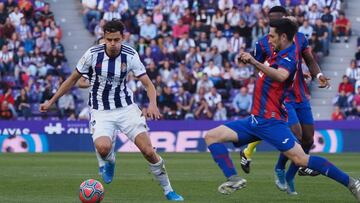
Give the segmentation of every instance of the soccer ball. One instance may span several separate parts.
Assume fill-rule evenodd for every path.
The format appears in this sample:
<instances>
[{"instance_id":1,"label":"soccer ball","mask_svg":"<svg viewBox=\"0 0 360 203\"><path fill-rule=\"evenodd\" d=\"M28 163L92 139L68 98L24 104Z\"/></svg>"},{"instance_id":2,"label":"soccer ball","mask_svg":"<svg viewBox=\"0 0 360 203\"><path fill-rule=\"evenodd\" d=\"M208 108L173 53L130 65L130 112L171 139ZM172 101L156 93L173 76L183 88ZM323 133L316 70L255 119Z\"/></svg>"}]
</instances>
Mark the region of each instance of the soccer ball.
<instances>
[{"instance_id":1,"label":"soccer ball","mask_svg":"<svg viewBox=\"0 0 360 203\"><path fill-rule=\"evenodd\" d=\"M93 179L89 179L81 183L80 188L79 197L82 202L83 203L99 203L103 200L104 196L104 188L102 184L98 181Z\"/></svg>"}]
</instances>

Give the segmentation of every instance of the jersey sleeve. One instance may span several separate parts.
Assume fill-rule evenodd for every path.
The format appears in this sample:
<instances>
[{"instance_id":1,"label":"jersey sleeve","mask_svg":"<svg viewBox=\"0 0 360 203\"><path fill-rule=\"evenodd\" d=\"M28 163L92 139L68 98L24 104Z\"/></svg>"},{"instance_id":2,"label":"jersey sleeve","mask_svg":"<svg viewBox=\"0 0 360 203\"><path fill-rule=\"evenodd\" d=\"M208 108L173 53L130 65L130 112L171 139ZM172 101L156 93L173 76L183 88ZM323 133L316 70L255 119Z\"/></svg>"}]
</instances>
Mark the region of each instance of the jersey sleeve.
<instances>
[{"instance_id":1,"label":"jersey sleeve","mask_svg":"<svg viewBox=\"0 0 360 203\"><path fill-rule=\"evenodd\" d=\"M76 66L77 71L81 74L84 75L89 73L89 70L92 64L92 55L89 49L85 54L81 57Z\"/></svg>"},{"instance_id":2,"label":"jersey sleeve","mask_svg":"<svg viewBox=\"0 0 360 203\"><path fill-rule=\"evenodd\" d=\"M136 51L134 55L131 59L131 63L129 64L130 70L134 73L135 77L141 77L141 76L146 74L146 70L145 67L141 61L139 56L137 52Z\"/></svg>"},{"instance_id":3,"label":"jersey sleeve","mask_svg":"<svg viewBox=\"0 0 360 203\"><path fill-rule=\"evenodd\" d=\"M286 57L282 58L281 56L277 63L279 69L280 68L287 70L291 76L296 70L296 60L292 58Z\"/></svg>"},{"instance_id":4,"label":"jersey sleeve","mask_svg":"<svg viewBox=\"0 0 360 203\"><path fill-rule=\"evenodd\" d=\"M258 61L262 63L265 61L265 57L263 47L262 49L260 42L261 44L261 41L257 41L259 42L256 42L255 49L254 49L252 54L254 58Z\"/></svg>"},{"instance_id":5,"label":"jersey sleeve","mask_svg":"<svg viewBox=\"0 0 360 203\"><path fill-rule=\"evenodd\" d=\"M307 39L304 34L302 34L298 37L300 38L301 46L301 53L303 53L310 50L309 43Z\"/></svg>"}]
</instances>

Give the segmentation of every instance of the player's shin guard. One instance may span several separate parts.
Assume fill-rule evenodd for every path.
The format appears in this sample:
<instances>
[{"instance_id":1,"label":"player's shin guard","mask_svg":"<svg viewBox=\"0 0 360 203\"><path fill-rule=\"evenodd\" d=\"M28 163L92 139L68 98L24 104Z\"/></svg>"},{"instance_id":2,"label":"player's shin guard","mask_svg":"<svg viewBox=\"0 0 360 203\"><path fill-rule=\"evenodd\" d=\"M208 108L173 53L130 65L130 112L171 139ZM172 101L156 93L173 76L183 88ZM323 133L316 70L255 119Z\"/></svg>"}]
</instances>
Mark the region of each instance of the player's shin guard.
<instances>
[{"instance_id":1,"label":"player's shin guard","mask_svg":"<svg viewBox=\"0 0 360 203\"><path fill-rule=\"evenodd\" d=\"M116 136L113 136L112 139L112 147L109 153L105 159L104 158L105 163L107 161L111 163L115 163L115 155L116 157L115 148L116 140Z\"/></svg>"},{"instance_id":2,"label":"player's shin guard","mask_svg":"<svg viewBox=\"0 0 360 203\"><path fill-rule=\"evenodd\" d=\"M208 148L210 151L214 160L218 165L221 169L226 177L229 178L230 176L237 175L237 173L233 163L229 155L229 154L228 150L224 144L220 143L216 143L209 145Z\"/></svg>"},{"instance_id":3,"label":"player's shin guard","mask_svg":"<svg viewBox=\"0 0 360 203\"><path fill-rule=\"evenodd\" d=\"M346 187L348 187L349 183L349 176L326 159L318 156L311 156L309 157L308 168L309 168L319 172L323 175L328 177L342 184Z\"/></svg>"},{"instance_id":4,"label":"player's shin guard","mask_svg":"<svg viewBox=\"0 0 360 203\"><path fill-rule=\"evenodd\" d=\"M165 196L166 195L170 192L173 191L166 171L164 162L162 158L160 156L160 161L157 163L153 164L149 163L149 166L150 170L155 177L159 182L164 191Z\"/></svg>"},{"instance_id":5,"label":"player's shin guard","mask_svg":"<svg viewBox=\"0 0 360 203\"><path fill-rule=\"evenodd\" d=\"M256 147L261 141L255 141L257 142L253 142L249 144L247 144L249 145L245 148L244 153L247 158L247 159L251 159L253 153Z\"/></svg>"}]
</instances>

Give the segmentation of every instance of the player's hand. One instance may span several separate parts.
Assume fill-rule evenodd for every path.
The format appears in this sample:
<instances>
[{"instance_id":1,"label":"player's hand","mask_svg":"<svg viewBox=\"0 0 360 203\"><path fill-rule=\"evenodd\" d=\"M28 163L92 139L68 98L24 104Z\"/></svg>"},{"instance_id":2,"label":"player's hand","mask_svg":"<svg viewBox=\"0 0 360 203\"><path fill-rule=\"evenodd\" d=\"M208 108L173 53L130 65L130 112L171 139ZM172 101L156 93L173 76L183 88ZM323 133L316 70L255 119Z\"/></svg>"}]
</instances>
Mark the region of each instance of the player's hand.
<instances>
[{"instance_id":1,"label":"player's hand","mask_svg":"<svg viewBox=\"0 0 360 203\"><path fill-rule=\"evenodd\" d=\"M40 104L39 111L42 112L47 112L50 108L52 104L48 101L43 102L45 103Z\"/></svg>"},{"instance_id":2,"label":"player's hand","mask_svg":"<svg viewBox=\"0 0 360 203\"><path fill-rule=\"evenodd\" d=\"M157 120L161 118L161 115L156 105L152 104L150 104L148 108L146 117L151 119L153 120Z\"/></svg>"},{"instance_id":3,"label":"player's hand","mask_svg":"<svg viewBox=\"0 0 360 203\"><path fill-rule=\"evenodd\" d=\"M330 86L329 80L331 79L326 77L322 75L318 78L318 85L319 83L318 87L321 88L329 88Z\"/></svg>"},{"instance_id":4,"label":"player's hand","mask_svg":"<svg viewBox=\"0 0 360 203\"><path fill-rule=\"evenodd\" d=\"M252 55L249 53L245 52L241 52L240 55L240 60L246 63L251 63L253 59Z\"/></svg>"},{"instance_id":5,"label":"player's hand","mask_svg":"<svg viewBox=\"0 0 360 203\"><path fill-rule=\"evenodd\" d=\"M312 78L310 73L303 73L304 78L308 80L308 79L311 80Z\"/></svg>"}]
</instances>

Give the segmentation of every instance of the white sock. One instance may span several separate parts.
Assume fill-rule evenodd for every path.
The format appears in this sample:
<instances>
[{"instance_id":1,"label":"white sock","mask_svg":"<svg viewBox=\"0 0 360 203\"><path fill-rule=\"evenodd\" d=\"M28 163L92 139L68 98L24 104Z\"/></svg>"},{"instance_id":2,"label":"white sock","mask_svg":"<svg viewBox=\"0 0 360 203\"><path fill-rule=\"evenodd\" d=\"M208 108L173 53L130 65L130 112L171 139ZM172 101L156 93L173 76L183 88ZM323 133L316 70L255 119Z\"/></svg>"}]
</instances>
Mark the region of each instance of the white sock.
<instances>
[{"instance_id":1,"label":"white sock","mask_svg":"<svg viewBox=\"0 0 360 203\"><path fill-rule=\"evenodd\" d=\"M161 187L163 188L164 192L165 195L172 191L173 191L166 171L163 159L160 156L160 161L157 163L153 164L149 163L149 166L150 170L155 177L159 182Z\"/></svg>"},{"instance_id":2,"label":"white sock","mask_svg":"<svg viewBox=\"0 0 360 203\"><path fill-rule=\"evenodd\" d=\"M115 163L115 157L116 153L114 152L115 148L116 141L116 137L114 134L112 137L112 147L110 152L106 158L104 159L107 161L111 163Z\"/></svg>"},{"instance_id":3,"label":"white sock","mask_svg":"<svg viewBox=\"0 0 360 203\"><path fill-rule=\"evenodd\" d=\"M104 159L103 161L103 159L97 150L95 148L96 152L96 155L98 162L99 167L103 167L105 164L106 163Z\"/></svg>"}]
</instances>

